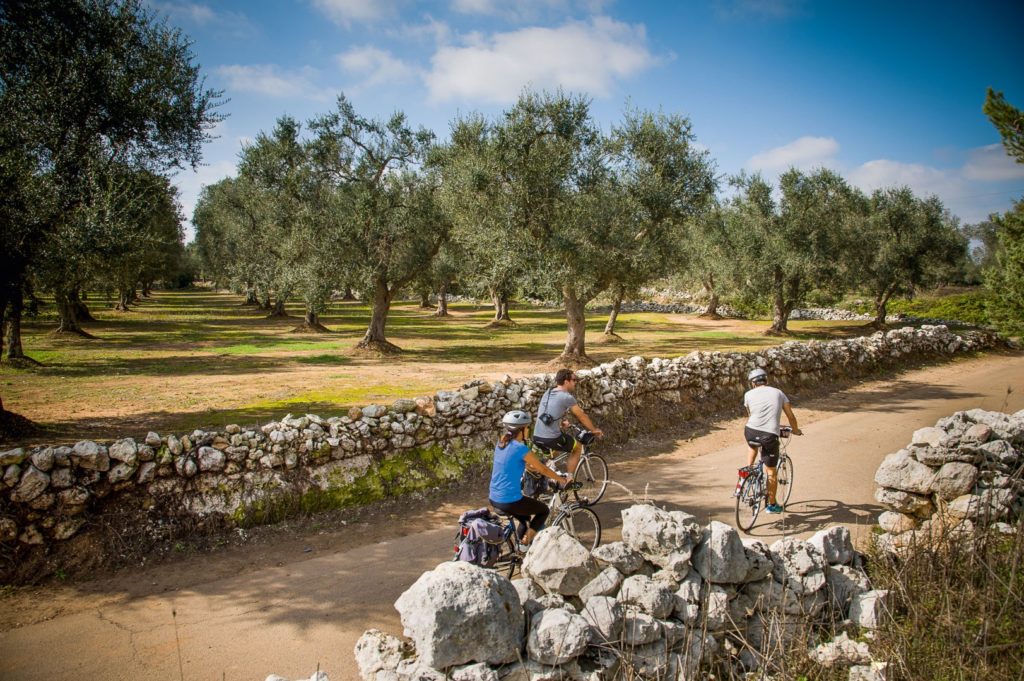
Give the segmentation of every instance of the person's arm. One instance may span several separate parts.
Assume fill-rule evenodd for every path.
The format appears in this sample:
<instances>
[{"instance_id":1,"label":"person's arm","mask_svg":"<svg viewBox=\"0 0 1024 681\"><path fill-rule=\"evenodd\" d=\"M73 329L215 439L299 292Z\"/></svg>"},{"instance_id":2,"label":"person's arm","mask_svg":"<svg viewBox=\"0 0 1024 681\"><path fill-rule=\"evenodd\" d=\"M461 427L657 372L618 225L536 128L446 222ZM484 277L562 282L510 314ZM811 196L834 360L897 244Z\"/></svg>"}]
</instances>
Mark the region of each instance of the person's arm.
<instances>
[{"instance_id":1,"label":"person's arm","mask_svg":"<svg viewBox=\"0 0 1024 681\"><path fill-rule=\"evenodd\" d=\"M550 468L541 461L533 451L529 451L525 454L524 459L527 469L533 472L549 478L560 484L564 483L565 479L555 471Z\"/></svg>"},{"instance_id":2,"label":"person's arm","mask_svg":"<svg viewBox=\"0 0 1024 681\"><path fill-rule=\"evenodd\" d=\"M790 426L794 435L802 435L802 432L798 426L797 420L790 404L787 402L782 406Z\"/></svg>"},{"instance_id":3,"label":"person's arm","mask_svg":"<svg viewBox=\"0 0 1024 681\"><path fill-rule=\"evenodd\" d=\"M586 429L592 432L599 437L603 437L603 431L595 426L591 419L589 417L578 404L571 406L570 411L580 422Z\"/></svg>"}]
</instances>

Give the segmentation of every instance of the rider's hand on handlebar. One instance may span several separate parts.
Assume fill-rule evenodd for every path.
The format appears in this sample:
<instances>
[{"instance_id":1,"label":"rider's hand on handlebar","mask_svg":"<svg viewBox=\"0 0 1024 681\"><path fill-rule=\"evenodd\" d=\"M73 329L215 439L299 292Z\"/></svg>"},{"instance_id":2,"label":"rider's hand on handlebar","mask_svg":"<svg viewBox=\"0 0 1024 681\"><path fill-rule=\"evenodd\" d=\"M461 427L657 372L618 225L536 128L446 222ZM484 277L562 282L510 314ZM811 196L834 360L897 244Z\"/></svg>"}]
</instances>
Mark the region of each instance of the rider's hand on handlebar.
<instances>
[{"instance_id":1,"label":"rider's hand on handlebar","mask_svg":"<svg viewBox=\"0 0 1024 681\"><path fill-rule=\"evenodd\" d=\"M800 436L804 435L803 434L802 430L798 429L792 429L792 433L795 435Z\"/></svg>"},{"instance_id":2,"label":"rider's hand on handlebar","mask_svg":"<svg viewBox=\"0 0 1024 681\"><path fill-rule=\"evenodd\" d=\"M604 435L603 431L598 428L596 428L591 431L595 436L599 437L603 437Z\"/></svg>"}]
</instances>

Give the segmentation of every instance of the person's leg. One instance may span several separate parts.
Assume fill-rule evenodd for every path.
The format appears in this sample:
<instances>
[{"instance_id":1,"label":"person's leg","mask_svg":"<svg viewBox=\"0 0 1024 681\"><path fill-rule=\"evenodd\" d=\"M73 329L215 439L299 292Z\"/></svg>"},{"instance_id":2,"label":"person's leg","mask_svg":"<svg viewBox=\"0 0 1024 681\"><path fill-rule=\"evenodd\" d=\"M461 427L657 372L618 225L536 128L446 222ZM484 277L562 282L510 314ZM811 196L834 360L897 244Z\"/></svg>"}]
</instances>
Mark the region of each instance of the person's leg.
<instances>
[{"instance_id":1,"label":"person's leg","mask_svg":"<svg viewBox=\"0 0 1024 681\"><path fill-rule=\"evenodd\" d=\"M501 504L500 508L514 516L519 523L520 528L527 527L526 532L520 539L520 544L529 545L537 533L543 528L550 511L544 503L529 497L524 497L516 502Z\"/></svg>"},{"instance_id":2,"label":"person's leg","mask_svg":"<svg viewBox=\"0 0 1024 681\"><path fill-rule=\"evenodd\" d=\"M570 476L574 476L582 454L582 446L579 442L575 442L573 448L568 457L567 472Z\"/></svg>"},{"instance_id":3,"label":"person's leg","mask_svg":"<svg viewBox=\"0 0 1024 681\"><path fill-rule=\"evenodd\" d=\"M757 447L751 446L748 444L749 451L747 467L753 466L757 455L759 450Z\"/></svg>"},{"instance_id":4,"label":"person's leg","mask_svg":"<svg viewBox=\"0 0 1024 681\"><path fill-rule=\"evenodd\" d=\"M777 468L765 466L765 468L767 479L767 494L768 504L773 506L777 504Z\"/></svg>"}]
</instances>

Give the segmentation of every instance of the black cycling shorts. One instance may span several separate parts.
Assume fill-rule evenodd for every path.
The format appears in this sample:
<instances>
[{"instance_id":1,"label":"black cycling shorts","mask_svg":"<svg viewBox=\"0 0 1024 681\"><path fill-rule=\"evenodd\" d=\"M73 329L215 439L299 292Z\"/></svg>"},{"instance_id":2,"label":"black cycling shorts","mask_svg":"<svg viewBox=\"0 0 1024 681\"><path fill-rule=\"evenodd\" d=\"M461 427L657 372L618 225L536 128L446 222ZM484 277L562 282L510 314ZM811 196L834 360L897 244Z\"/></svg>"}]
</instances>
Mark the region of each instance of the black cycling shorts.
<instances>
[{"instance_id":1,"label":"black cycling shorts","mask_svg":"<svg viewBox=\"0 0 1024 681\"><path fill-rule=\"evenodd\" d=\"M773 468L777 467L780 454L780 441L778 435L745 427L744 430L744 435L748 445L760 449L762 461L766 467Z\"/></svg>"},{"instance_id":2,"label":"black cycling shorts","mask_svg":"<svg viewBox=\"0 0 1024 681\"><path fill-rule=\"evenodd\" d=\"M571 453L576 445L576 441L573 436L568 433L562 432L559 436L554 438L538 437L533 437L533 444L543 449Z\"/></svg>"},{"instance_id":3,"label":"black cycling shorts","mask_svg":"<svg viewBox=\"0 0 1024 681\"><path fill-rule=\"evenodd\" d=\"M492 506L511 515L521 522L520 528L527 525L538 532L543 529L550 511L547 505L542 502L530 497L524 497L514 502L496 502L489 500Z\"/></svg>"}]
</instances>

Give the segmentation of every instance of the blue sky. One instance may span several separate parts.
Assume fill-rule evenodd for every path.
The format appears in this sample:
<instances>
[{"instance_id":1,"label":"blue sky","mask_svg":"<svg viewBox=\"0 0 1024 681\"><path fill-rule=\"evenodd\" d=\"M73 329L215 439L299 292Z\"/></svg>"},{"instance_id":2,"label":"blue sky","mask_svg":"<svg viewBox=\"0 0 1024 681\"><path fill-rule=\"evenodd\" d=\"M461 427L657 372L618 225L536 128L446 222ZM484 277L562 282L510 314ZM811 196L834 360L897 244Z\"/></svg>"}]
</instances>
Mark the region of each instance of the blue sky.
<instances>
[{"instance_id":1,"label":"blue sky","mask_svg":"<svg viewBox=\"0 0 1024 681\"><path fill-rule=\"evenodd\" d=\"M413 124L431 128L443 139L454 117L477 110L491 116L513 103L523 88L562 89L590 97L595 118L606 128L619 119L626 105L687 115L724 176L747 169L772 178L787 167L830 167L864 190L905 183L921 195L936 194L966 223L1009 208L1013 199L1024 196L1024 166L1005 156L996 131L980 111L987 86L1003 91L1010 102L1024 109L1024 43L1018 36L1024 21L1024 2L815 2L795 0L709 0L669 3L590 0L454 0L430 2L395 0L277 0L188 2L151 0L150 5L190 37L209 87L222 89L229 100L220 110L228 116L204 151L204 168L177 176L185 215L190 217L201 186L233 174L240 148L285 113L301 121L331 110L339 92L345 92L361 114L381 117L403 110Z\"/></svg>"}]
</instances>

